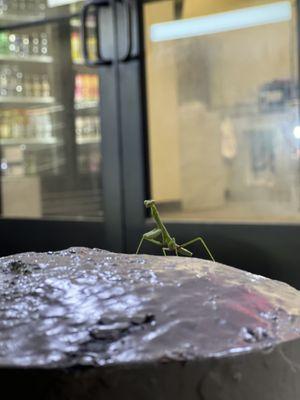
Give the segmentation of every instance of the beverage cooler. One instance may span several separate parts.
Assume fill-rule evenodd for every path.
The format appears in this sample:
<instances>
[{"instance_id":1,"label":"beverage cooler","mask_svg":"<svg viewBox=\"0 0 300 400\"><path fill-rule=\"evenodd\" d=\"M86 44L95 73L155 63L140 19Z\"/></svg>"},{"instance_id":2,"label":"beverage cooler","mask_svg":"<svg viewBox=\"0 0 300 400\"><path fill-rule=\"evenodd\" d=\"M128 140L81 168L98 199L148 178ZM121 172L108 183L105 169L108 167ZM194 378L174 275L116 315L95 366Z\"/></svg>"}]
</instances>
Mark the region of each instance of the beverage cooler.
<instances>
[{"instance_id":1,"label":"beverage cooler","mask_svg":"<svg viewBox=\"0 0 300 400\"><path fill-rule=\"evenodd\" d=\"M101 193L101 136L99 99L101 95L100 76L97 70L85 66L83 61L80 28L80 14L82 2L45 0L0 0L0 120L2 199L2 217L49 218L55 217L102 218ZM93 19L90 15L87 22L87 45L92 60L96 50Z\"/></svg>"},{"instance_id":2,"label":"beverage cooler","mask_svg":"<svg viewBox=\"0 0 300 400\"><path fill-rule=\"evenodd\" d=\"M62 249L71 246L84 246L104 248L118 251L126 249L126 232L125 215L136 224L130 233L142 230L144 193L138 194L132 185L126 183L129 178L142 185L144 177L142 158L142 113L140 99L137 95L141 90L139 56L138 2L123 0L91 0L86 2L71 0L0 0L0 130L1 186L0 207L1 255L31 250L40 251ZM138 215L140 219L138 223L134 218Z\"/></svg>"}]
</instances>

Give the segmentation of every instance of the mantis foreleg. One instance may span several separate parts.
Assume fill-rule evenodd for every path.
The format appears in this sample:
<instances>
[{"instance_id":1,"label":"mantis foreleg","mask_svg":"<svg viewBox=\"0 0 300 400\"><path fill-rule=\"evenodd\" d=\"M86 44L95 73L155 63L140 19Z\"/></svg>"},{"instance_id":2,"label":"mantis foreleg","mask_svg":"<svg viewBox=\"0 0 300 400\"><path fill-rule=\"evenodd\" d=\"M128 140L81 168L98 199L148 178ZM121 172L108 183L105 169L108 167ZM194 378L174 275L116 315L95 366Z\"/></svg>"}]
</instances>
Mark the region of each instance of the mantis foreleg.
<instances>
[{"instance_id":1,"label":"mantis foreleg","mask_svg":"<svg viewBox=\"0 0 300 400\"><path fill-rule=\"evenodd\" d=\"M163 247L162 248L162 249L164 256L167 256L166 251L170 251L169 248Z\"/></svg>"},{"instance_id":2,"label":"mantis foreleg","mask_svg":"<svg viewBox=\"0 0 300 400\"><path fill-rule=\"evenodd\" d=\"M164 256L167 256L166 251L173 251L167 247L163 247L162 250L164 254ZM177 248L174 249L176 256L178 256L178 252Z\"/></svg>"},{"instance_id":3,"label":"mantis foreleg","mask_svg":"<svg viewBox=\"0 0 300 400\"><path fill-rule=\"evenodd\" d=\"M197 242L195 241L200 241L208 254L210 257L212 261L216 261L215 260L207 246L204 240L200 237L196 237L196 238L189 241L179 246L181 247L185 247L191 244Z\"/></svg>"},{"instance_id":4,"label":"mantis foreleg","mask_svg":"<svg viewBox=\"0 0 300 400\"><path fill-rule=\"evenodd\" d=\"M153 239L157 238L160 234L161 236L161 230L159 229L154 229L144 234L143 235L136 252L136 254L138 254L142 244L144 240L146 240L152 243L162 246L162 243L156 240Z\"/></svg>"}]
</instances>

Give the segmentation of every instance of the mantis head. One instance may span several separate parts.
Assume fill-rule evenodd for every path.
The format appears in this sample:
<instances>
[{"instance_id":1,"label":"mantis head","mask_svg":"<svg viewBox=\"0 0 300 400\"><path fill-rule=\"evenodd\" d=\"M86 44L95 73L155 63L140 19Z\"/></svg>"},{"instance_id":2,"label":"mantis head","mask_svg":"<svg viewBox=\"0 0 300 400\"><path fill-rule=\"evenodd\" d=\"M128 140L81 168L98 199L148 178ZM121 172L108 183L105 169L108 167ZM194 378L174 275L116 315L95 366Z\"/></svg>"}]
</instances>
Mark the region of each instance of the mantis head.
<instances>
[{"instance_id":1,"label":"mantis head","mask_svg":"<svg viewBox=\"0 0 300 400\"><path fill-rule=\"evenodd\" d=\"M155 201L153 200L146 200L145 199L144 204L146 208L150 208L151 206L155 204Z\"/></svg>"}]
</instances>

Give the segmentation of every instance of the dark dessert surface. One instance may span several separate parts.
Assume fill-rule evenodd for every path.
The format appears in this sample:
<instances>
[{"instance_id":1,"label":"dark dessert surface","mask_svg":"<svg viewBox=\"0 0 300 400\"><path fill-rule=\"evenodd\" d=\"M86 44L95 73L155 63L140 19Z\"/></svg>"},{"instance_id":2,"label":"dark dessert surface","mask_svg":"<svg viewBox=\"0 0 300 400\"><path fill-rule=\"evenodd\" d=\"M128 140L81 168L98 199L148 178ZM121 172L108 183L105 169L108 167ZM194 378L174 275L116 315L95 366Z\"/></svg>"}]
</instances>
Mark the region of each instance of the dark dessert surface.
<instances>
[{"instance_id":1,"label":"dark dessert surface","mask_svg":"<svg viewBox=\"0 0 300 400\"><path fill-rule=\"evenodd\" d=\"M0 367L67 367L84 365L93 366L113 366L118 364L201 360L209 358L218 358L249 353L258 350L271 351L277 344L300 338L300 295L298 291L283 283L271 280L213 262L192 258L116 254L96 249L72 248L64 251L43 253L27 253L0 258Z\"/></svg>"}]
</instances>

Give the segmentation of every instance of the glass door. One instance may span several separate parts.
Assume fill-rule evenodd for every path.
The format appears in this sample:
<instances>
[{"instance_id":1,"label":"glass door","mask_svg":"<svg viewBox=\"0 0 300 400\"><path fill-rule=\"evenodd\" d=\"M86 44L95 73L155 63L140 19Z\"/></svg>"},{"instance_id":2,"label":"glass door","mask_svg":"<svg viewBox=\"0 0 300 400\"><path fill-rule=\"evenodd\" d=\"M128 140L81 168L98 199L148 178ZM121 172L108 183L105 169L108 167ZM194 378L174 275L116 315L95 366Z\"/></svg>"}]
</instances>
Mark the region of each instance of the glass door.
<instances>
[{"instance_id":1,"label":"glass door","mask_svg":"<svg viewBox=\"0 0 300 400\"><path fill-rule=\"evenodd\" d=\"M165 206L164 215L169 218L197 220L212 222L300 222L299 200L298 121L298 89L296 13L293 2L281 1L277 2L249 1L241 7L238 2L227 1L201 1L185 0L178 9L169 1L152 3L145 6L146 42L146 63L148 98L150 161L152 195ZM163 109L159 105L163 103L169 105ZM168 164L164 161L168 151Z\"/></svg>"},{"instance_id":2,"label":"glass door","mask_svg":"<svg viewBox=\"0 0 300 400\"><path fill-rule=\"evenodd\" d=\"M87 245L121 250L123 245L121 194L118 121L118 112L115 88L117 78L115 74L114 55L115 40L113 29L115 15L105 9L97 4L88 8L84 20L85 41L89 62L84 59L82 37L82 22L81 17L83 2L58 0L18 0L12 1L0 0L0 123L1 165L1 212L0 229L6 230L7 234L3 239L1 250L2 254L26 250L42 250L60 248L73 245ZM97 47L100 39L105 54L113 61L103 64L97 62ZM100 38L99 22L106 35Z\"/></svg>"},{"instance_id":3,"label":"glass door","mask_svg":"<svg viewBox=\"0 0 300 400\"><path fill-rule=\"evenodd\" d=\"M149 180L148 190L137 184L144 196L155 199L164 221L179 243L202 235L218 261L290 282L300 288L298 246L296 238L299 234L300 210L299 118L298 49L298 15L296 2L292 1L230 1L186 0L178 1L145 1L142 7L144 49L144 95L147 134L148 161L147 165ZM192 248L197 256L206 257L204 250L196 246ZM152 225L147 219L142 229L149 230ZM154 252L156 247L145 247L145 251Z\"/></svg>"}]
</instances>

